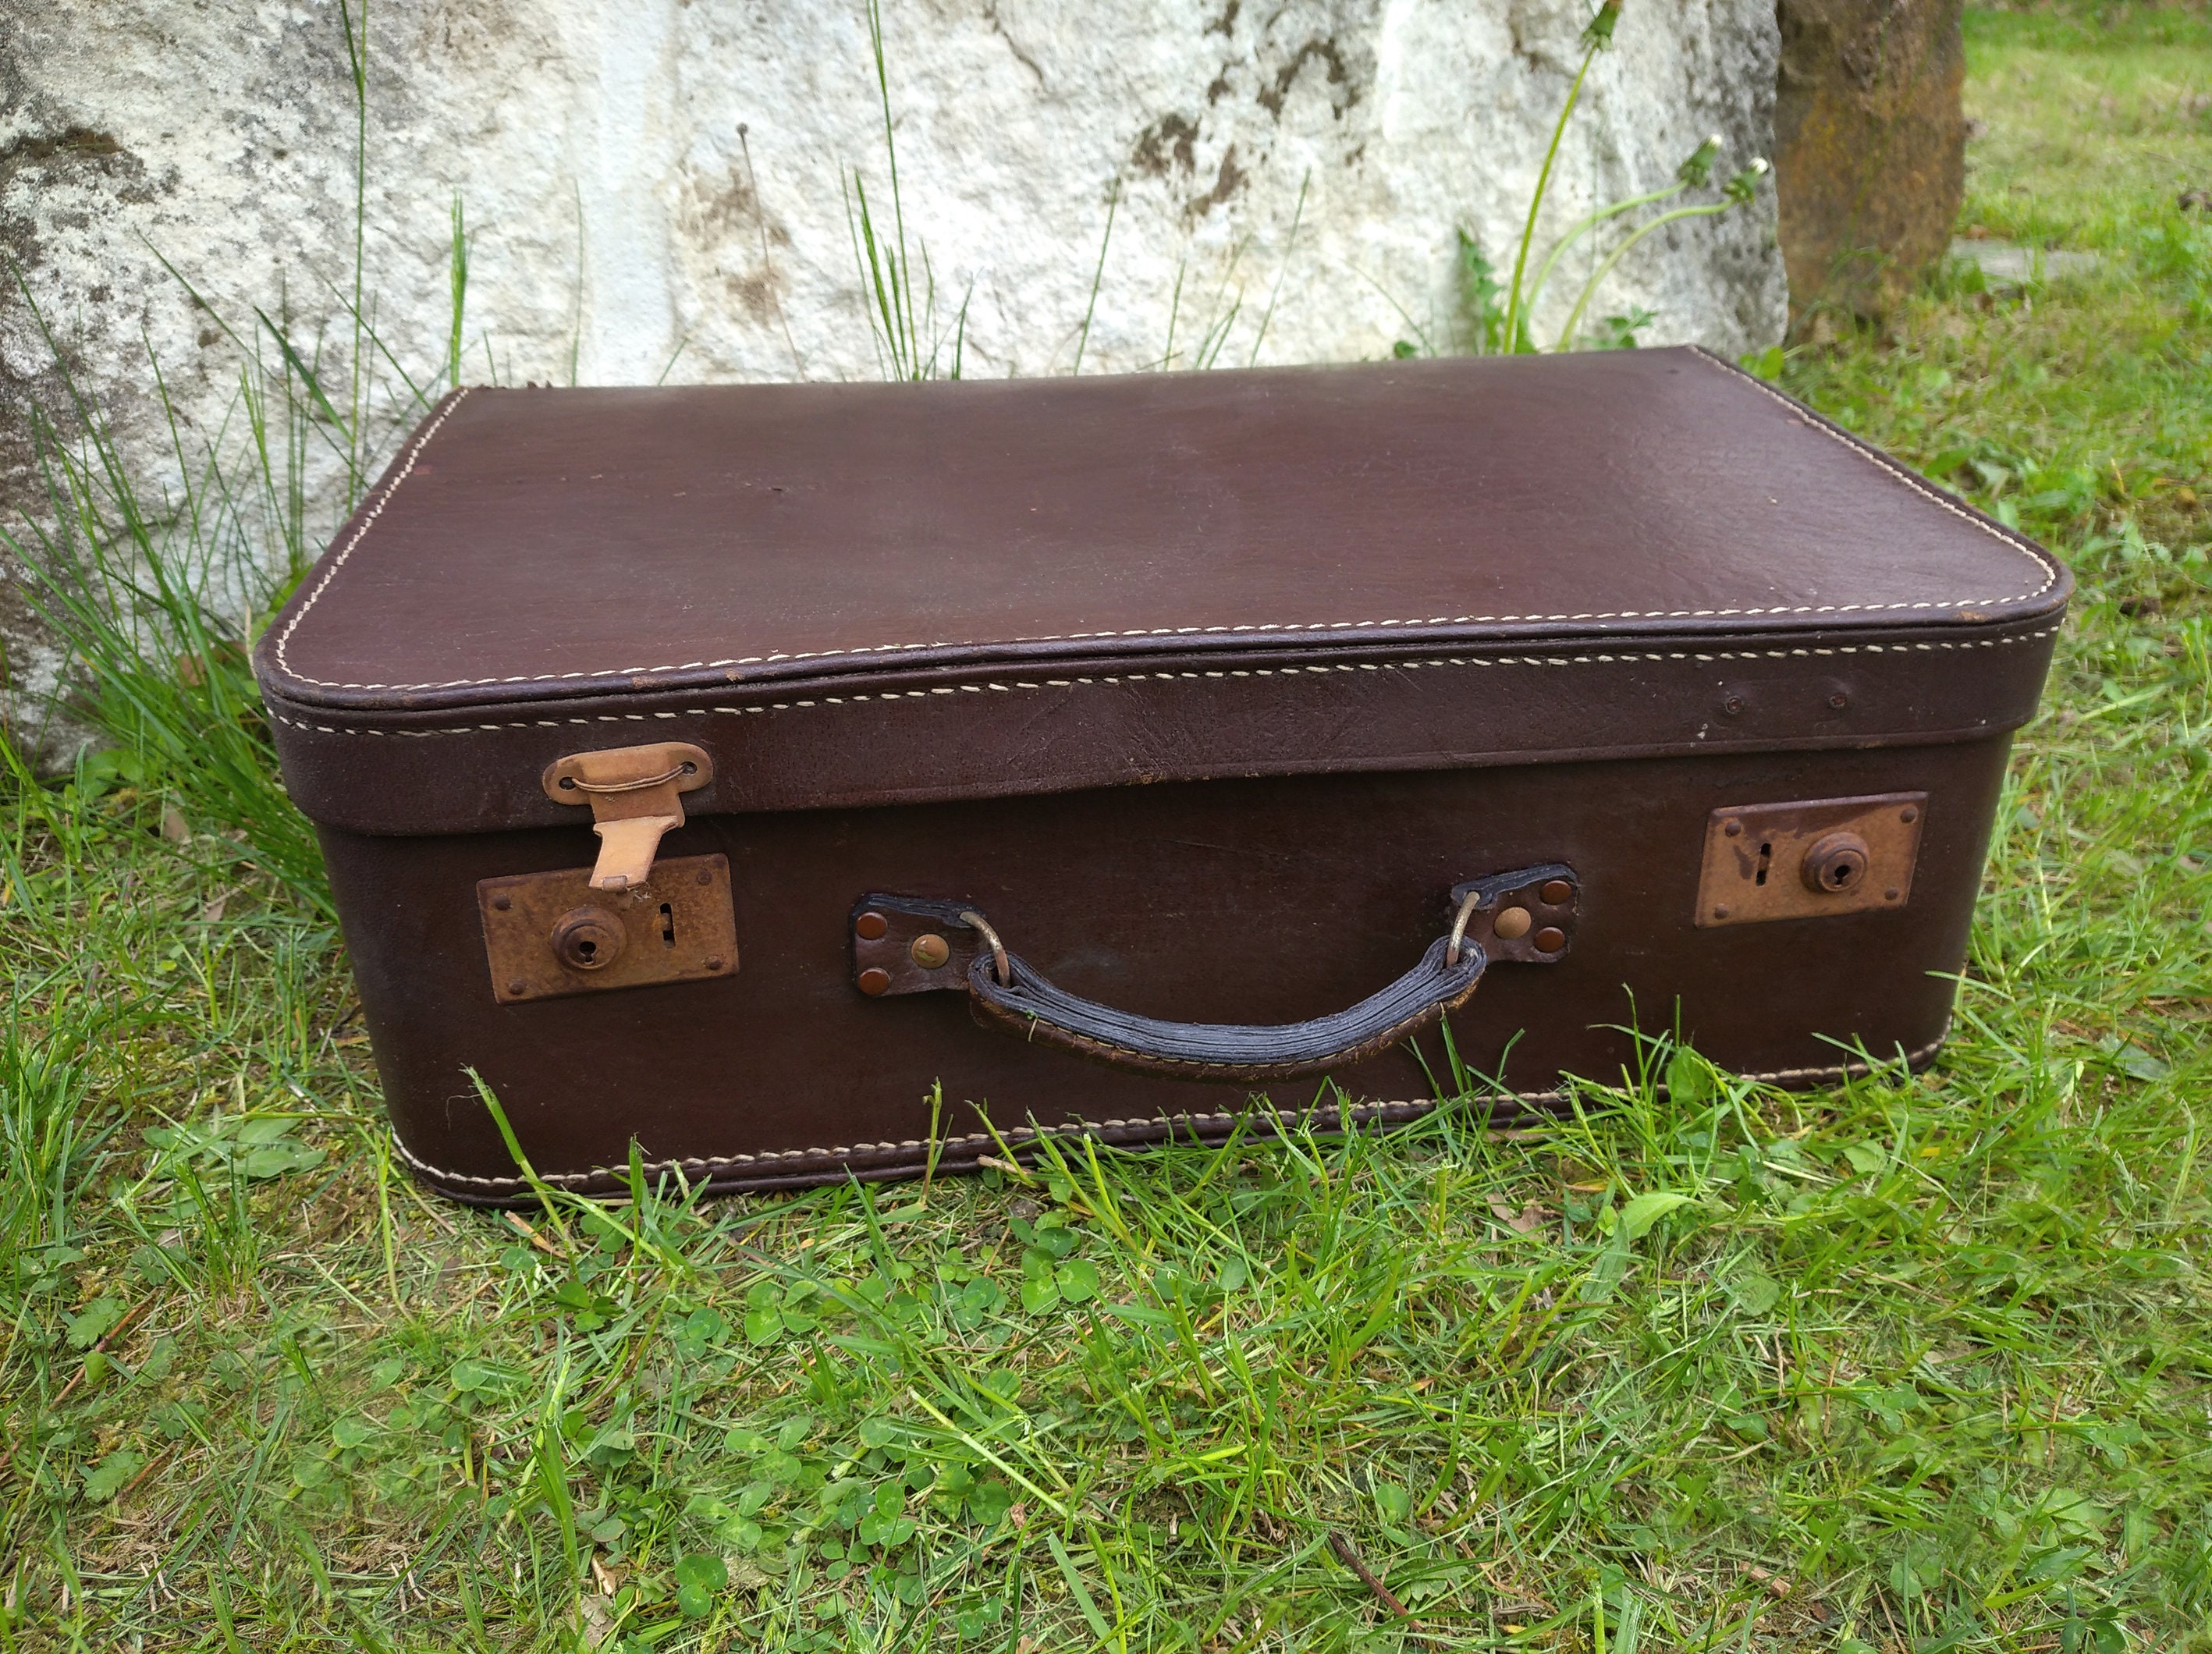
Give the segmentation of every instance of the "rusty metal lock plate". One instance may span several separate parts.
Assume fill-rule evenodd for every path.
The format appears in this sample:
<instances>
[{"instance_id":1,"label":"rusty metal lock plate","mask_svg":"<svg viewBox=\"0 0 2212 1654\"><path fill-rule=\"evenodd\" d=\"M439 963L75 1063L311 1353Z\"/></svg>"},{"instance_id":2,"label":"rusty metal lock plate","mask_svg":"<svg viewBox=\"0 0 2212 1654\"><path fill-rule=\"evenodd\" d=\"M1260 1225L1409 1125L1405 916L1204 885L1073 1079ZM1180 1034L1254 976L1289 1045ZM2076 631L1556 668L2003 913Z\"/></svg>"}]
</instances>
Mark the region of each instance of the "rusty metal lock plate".
<instances>
[{"instance_id":1,"label":"rusty metal lock plate","mask_svg":"<svg viewBox=\"0 0 2212 1654\"><path fill-rule=\"evenodd\" d=\"M591 867L487 879L476 886L495 997L502 1004L732 975L738 968L728 860L720 854L655 861L645 883L621 891L593 889Z\"/></svg>"},{"instance_id":2,"label":"rusty metal lock plate","mask_svg":"<svg viewBox=\"0 0 2212 1654\"><path fill-rule=\"evenodd\" d=\"M1707 822L1695 923L1700 928L1905 907L1909 899L1928 800L1925 793L1900 793L1864 797L1743 806L1715 810Z\"/></svg>"}]
</instances>

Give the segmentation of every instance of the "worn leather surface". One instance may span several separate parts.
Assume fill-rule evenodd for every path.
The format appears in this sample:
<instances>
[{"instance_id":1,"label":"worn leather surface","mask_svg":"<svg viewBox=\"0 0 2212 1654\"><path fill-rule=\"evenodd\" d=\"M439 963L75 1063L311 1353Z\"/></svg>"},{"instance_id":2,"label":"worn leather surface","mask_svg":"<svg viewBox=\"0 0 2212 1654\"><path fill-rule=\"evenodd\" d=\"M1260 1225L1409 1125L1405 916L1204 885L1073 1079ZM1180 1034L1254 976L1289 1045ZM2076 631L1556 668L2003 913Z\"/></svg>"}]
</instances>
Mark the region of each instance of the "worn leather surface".
<instances>
[{"instance_id":1,"label":"worn leather surface","mask_svg":"<svg viewBox=\"0 0 2212 1654\"><path fill-rule=\"evenodd\" d=\"M1096 787L1237 776L1431 769L1725 751L1820 751L1980 737L2015 727L2033 714L2059 623L2043 617L2005 625L1790 633L1747 643L1698 640L1648 649L1593 645L1559 650L1267 652L1235 668L1184 660L1133 672L1108 667L1072 677L921 675L865 699L814 684L762 704L672 692L575 702L559 709L487 708L474 716L299 714L276 701L270 708L290 794L313 819L357 831L426 834L566 824L574 814L546 799L536 779L545 764L579 748L647 740L674 727L713 755L715 781L684 800L693 815L1032 795Z\"/></svg>"},{"instance_id":2,"label":"worn leather surface","mask_svg":"<svg viewBox=\"0 0 2212 1654\"><path fill-rule=\"evenodd\" d=\"M505 1006L494 1004L473 890L481 877L589 865L593 841L585 826L408 838L324 830L324 842L387 1103L404 1151L428 1182L464 1199L517 1199L522 1185L464 1070L474 1067L496 1091L537 1168L582 1189L619 1189L594 1168L624 1166L633 1135L647 1160L728 1189L919 1174L935 1119L939 1168L955 1171L996 1152L982 1115L1018 1146L1028 1131L1084 1126L1110 1143L1219 1136L1338 1100L1318 1079L1223 1085L1127 1073L975 1026L959 992L869 999L854 986L849 927L859 897L890 889L974 905L1049 979L1085 997L1159 1019L1240 1024L1292 1023L1342 1008L1399 973L1436 937L1449 888L1469 873L1568 861L1583 882L1572 951L1554 965L1496 964L1449 1025L1479 1099L1486 1074L1549 1107L1563 1070L1607 1080L1638 1060L1626 1026L1682 1033L1722 1064L1793 1085L1829 1078L1866 1055L1926 1061L1947 1026L2008 745L2003 737L1936 745L1230 781L895 807L695 817L669 839L669 854L729 856L742 968L732 977ZM1929 806L1911 901L1902 909L1702 931L1692 923L1706 818L1718 806L1924 789ZM1406 1120L1463 1087L1434 1033L1336 1073L1357 1119Z\"/></svg>"},{"instance_id":3,"label":"worn leather surface","mask_svg":"<svg viewBox=\"0 0 2212 1654\"><path fill-rule=\"evenodd\" d=\"M293 795L316 820L361 832L437 833L556 824L536 772L578 748L682 738L712 752L717 776L686 808L722 813L1016 795L1154 781L1522 763L1570 757L1971 739L2017 725L2032 711L2069 580L2047 556L1765 386L1697 350L1664 350L1250 372L924 386L761 386L650 390L471 390L440 406L264 638L256 654Z\"/></svg>"},{"instance_id":4,"label":"worn leather surface","mask_svg":"<svg viewBox=\"0 0 2212 1654\"><path fill-rule=\"evenodd\" d=\"M1873 1058L1927 1061L1948 1024L2008 737L2033 713L2070 582L2047 556L1762 386L1700 352L1650 353L960 386L471 392L441 406L260 642L256 657L292 797L318 822L401 1151L435 1187L477 1201L526 1194L468 1073L495 1088L538 1171L568 1187L614 1192L634 1139L648 1163L728 1189L956 1170L1042 1132L1081 1130L1120 1144L1266 1128L1322 1109L1328 1122L1413 1118L1442 1096L1551 1107L1565 1073L1607 1079L1640 1059L1630 1027L1680 1032L1728 1067L1804 1085ZM861 994L849 932L861 896L892 890L977 907L1054 984L1138 1018L1218 1025L1295 1025L1354 1004L1422 955L1456 882L1556 860L1581 877L1573 948L1555 964L1494 963L1445 1026L1311 1079L1252 1085L1128 1073L975 1025L960 994ZM539 782L565 754L667 739L696 742L714 768L661 853L729 858L740 967L733 976L501 1006L495 1000L474 893L481 879L590 865L597 841ZM1716 806L1903 792L1929 794L1919 867L1903 908L1701 931L1692 922L1706 818Z\"/></svg>"},{"instance_id":5,"label":"worn leather surface","mask_svg":"<svg viewBox=\"0 0 2212 1654\"><path fill-rule=\"evenodd\" d=\"M1463 941L1456 962L1449 959L1449 937L1438 937L1413 970L1351 1006L1294 1023L1259 1025L1210 1024L1141 1016L1072 994L1045 979L1017 955L1008 955L1009 983L1000 984L988 950L970 961L968 974L972 1007L978 1025L1030 1043L1049 1046L1130 1071L1183 1079L1243 1082L1297 1078L1353 1066L1436 1025L1444 1013L1464 1004L1478 986L1488 960L1479 943Z\"/></svg>"}]
</instances>

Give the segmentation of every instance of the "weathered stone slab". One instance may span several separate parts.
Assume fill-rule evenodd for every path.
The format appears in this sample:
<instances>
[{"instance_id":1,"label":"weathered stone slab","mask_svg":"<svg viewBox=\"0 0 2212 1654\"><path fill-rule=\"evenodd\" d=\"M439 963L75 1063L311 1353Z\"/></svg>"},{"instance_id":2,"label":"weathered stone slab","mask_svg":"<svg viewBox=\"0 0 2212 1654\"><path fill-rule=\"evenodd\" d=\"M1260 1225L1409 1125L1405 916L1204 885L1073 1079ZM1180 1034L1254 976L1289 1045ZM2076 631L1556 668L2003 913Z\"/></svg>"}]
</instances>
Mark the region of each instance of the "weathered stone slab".
<instances>
[{"instance_id":1,"label":"weathered stone slab","mask_svg":"<svg viewBox=\"0 0 2212 1654\"><path fill-rule=\"evenodd\" d=\"M1463 228L1503 267L1579 57L1584 0L892 0L883 21L907 244L935 278L921 353L980 376L1385 356L1400 339L1457 348L1456 233ZM363 293L397 363L373 362L380 407L404 369L427 381L448 350L450 214L462 202L470 236L464 372L472 380L594 383L878 375L846 195L857 168L880 234L893 228L883 117L863 5L768 5L737 0L379 0L369 8ZM132 0L10 0L0 52L0 237L90 394L115 414L130 452L156 477L167 435L151 400L150 347L194 442L235 418L242 345L276 360L256 309L283 325L344 386L353 337L356 106L338 7ZM1662 187L1707 132L1723 135L1722 177L1770 150L1777 34L1769 0L1631 0L1563 146L1539 246L1595 204ZM1778 338L1786 310L1770 188L1749 207L1656 234L1613 272L1591 315L1652 312L1644 342L1701 341L1733 353ZM26 500L25 401L59 399L52 356L10 280L0 314L0 495ZM1548 344L1591 261L1577 253L1537 307L1537 336ZM336 503L326 457L310 480L325 525Z\"/></svg>"}]
</instances>

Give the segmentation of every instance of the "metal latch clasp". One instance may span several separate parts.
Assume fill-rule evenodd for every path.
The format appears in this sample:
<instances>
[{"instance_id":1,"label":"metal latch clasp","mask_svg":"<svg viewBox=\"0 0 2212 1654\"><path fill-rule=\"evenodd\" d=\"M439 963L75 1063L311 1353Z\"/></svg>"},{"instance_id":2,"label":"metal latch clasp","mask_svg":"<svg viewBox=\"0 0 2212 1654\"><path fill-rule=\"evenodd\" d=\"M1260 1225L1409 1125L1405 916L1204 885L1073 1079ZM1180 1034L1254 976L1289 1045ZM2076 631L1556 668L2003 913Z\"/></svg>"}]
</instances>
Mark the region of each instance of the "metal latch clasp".
<instances>
[{"instance_id":1,"label":"metal latch clasp","mask_svg":"<svg viewBox=\"0 0 2212 1654\"><path fill-rule=\"evenodd\" d=\"M644 884L650 875L661 836L684 824L685 817L679 794L705 787L713 780L712 761L703 749L687 743L659 743L574 754L558 759L543 773L544 791L556 802L572 806L589 803L601 846L589 883L594 890L619 891Z\"/></svg>"}]
</instances>

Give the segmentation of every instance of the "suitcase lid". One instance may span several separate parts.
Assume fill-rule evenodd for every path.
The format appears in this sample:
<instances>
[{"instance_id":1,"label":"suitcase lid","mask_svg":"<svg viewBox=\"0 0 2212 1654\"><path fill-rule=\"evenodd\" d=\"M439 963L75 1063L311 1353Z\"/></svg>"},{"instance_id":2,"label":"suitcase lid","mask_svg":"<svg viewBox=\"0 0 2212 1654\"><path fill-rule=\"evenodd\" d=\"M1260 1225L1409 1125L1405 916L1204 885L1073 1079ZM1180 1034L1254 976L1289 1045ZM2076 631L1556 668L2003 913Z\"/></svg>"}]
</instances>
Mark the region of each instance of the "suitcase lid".
<instances>
[{"instance_id":1,"label":"suitcase lid","mask_svg":"<svg viewBox=\"0 0 2212 1654\"><path fill-rule=\"evenodd\" d=\"M680 737L714 753L714 785L685 802L695 812L985 796L1139 781L1973 738L2029 716L2071 581L2054 558L1774 390L1701 350L1681 350L1020 381L458 391L433 410L262 639L255 655L293 794L315 819L375 831L459 830L573 820L538 787L539 771L563 752Z\"/></svg>"}]
</instances>

